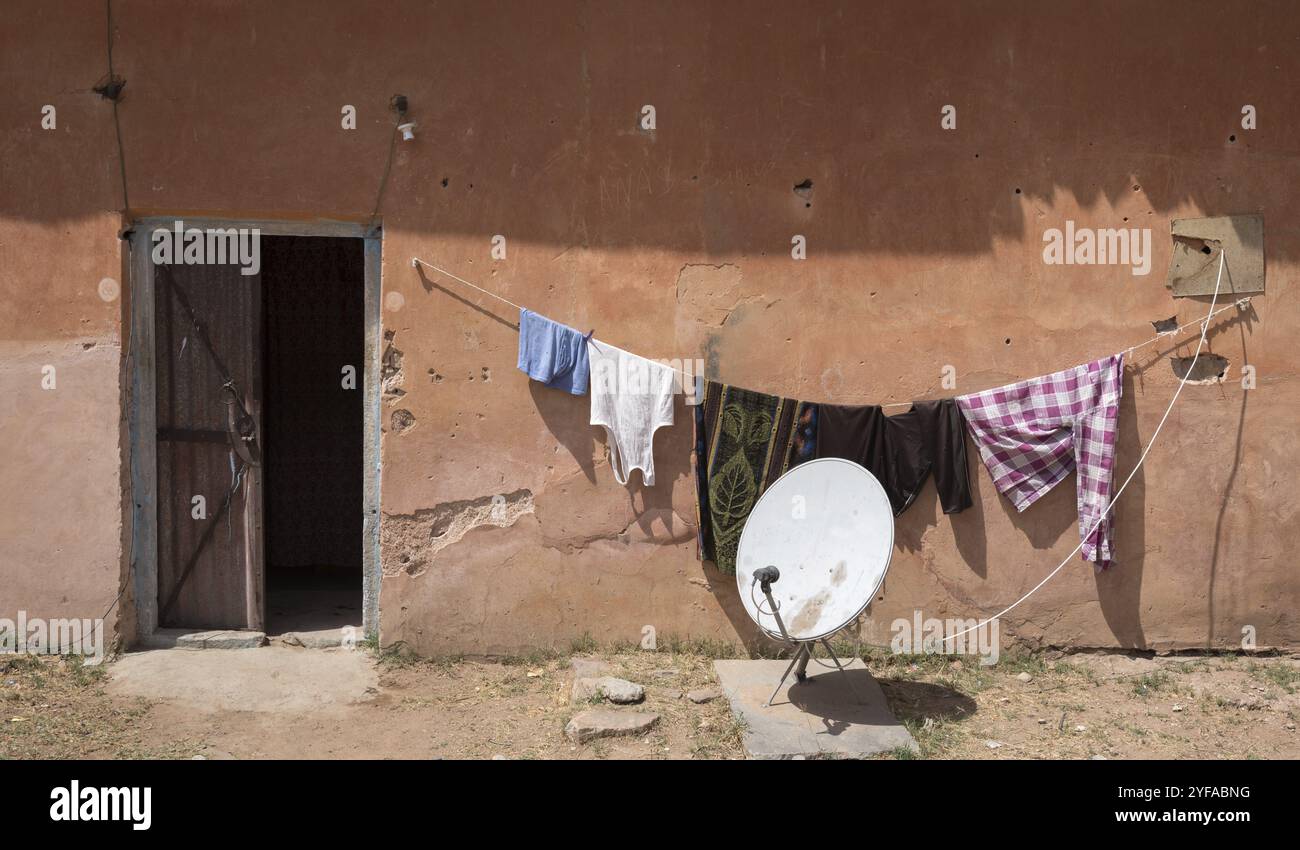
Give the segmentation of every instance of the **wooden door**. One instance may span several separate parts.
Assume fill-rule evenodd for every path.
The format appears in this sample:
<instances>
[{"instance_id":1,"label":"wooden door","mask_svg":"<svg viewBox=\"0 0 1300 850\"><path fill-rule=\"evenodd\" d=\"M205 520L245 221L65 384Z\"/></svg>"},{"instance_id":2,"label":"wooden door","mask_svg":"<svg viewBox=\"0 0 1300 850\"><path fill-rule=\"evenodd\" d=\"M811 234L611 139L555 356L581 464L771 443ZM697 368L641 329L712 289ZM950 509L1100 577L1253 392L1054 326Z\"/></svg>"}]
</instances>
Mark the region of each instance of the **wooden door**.
<instances>
[{"instance_id":1,"label":"wooden door","mask_svg":"<svg viewBox=\"0 0 1300 850\"><path fill-rule=\"evenodd\" d=\"M155 265L158 552L158 625L163 627L261 630L264 626L261 443L261 275L241 275L239 265Z\"/></svg>"}]
</instances>

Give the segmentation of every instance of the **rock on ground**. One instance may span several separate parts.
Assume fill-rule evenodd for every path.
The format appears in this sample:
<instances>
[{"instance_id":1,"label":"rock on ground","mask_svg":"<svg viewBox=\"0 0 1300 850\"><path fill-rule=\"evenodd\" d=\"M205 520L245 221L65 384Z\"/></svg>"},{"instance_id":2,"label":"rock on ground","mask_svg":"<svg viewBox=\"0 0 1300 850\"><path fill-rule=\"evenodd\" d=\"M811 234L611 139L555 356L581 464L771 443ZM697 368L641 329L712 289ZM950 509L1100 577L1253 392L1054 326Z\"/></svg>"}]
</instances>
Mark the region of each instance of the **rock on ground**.
<instances>
[{"instance_id":1,"label":"rock on ground","mask_svg":"<svg viewBox=\"0 0 1300 850\"><path fill-rule=\"evenodd\" d=\"M641 712L618 711L606 709L595 709L582 712L570 720L565 729L566 736L575 743L584 743L598 738L641 734L652 728L659 719L659 715Z\"/></svg>"},{"instance_id":2,"label":"rock on ground","mask_svg":"<svg viewBox=\"0 0 1300 850\"><path fill-rule=\"evenodd\" d=\"M693 703L698 704L702 704L710 702L722 696L721 690L717 688L703 688L689 691L684 695Z\"/></svg>"},{"instance_id":3,"label":"rock on ground","mask_svg":"<svg viewBox=\"0 0 1300 850\"><path fill-rule=\"evenodd\" d=\"M572 693L572 700L576 702L586 701L598 696L617 704L630 704L642 702L645 697L645 690L641 685L616 677L605 676L598 678L575 678Z\"/></svg>"}]
</instances>

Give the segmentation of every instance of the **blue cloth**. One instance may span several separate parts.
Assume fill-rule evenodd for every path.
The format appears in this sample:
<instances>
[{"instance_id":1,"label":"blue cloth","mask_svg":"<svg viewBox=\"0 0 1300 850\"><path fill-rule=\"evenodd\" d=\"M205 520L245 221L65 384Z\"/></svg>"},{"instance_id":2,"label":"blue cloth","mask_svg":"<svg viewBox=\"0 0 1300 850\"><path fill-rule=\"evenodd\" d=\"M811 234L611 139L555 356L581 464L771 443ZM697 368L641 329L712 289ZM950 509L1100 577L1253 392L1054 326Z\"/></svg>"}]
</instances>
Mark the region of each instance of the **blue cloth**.
<instances>
[{"instance_id":1,"label":"blue cloth","mask_svg":"<svg viewBox=\"0 0 1300 850\"><path fill-rule=\"evenodd\" d=\"M576 330L525 309L520 309L518 368L530 377L550 387L564 390L574 395L585 395L588 390L590 369L586 335Z\"/></svg>"}]
</instances>

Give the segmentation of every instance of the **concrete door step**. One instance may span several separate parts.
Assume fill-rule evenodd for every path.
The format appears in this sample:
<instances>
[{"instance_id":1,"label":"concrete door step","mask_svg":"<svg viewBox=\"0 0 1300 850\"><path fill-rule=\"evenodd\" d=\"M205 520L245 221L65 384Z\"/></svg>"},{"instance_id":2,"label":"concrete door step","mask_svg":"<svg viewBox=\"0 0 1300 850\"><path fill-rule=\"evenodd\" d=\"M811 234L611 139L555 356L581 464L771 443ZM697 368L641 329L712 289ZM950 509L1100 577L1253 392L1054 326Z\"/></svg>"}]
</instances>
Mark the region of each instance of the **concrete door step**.
<instances>
[{"instance_id":1,"label":"concrete door step","mask_svg":"<svg viewBox=\"0 0 1300 850\"><path fill-rule=\"evenodd\" d=\"M241 649L262 646L266 641L266 634L260 631L238 630L159 629L140 641L140 648L149 649Z\"/></svg>"},{"instance_id":2,"label":"concrete door step","mask_svg":"<svg viewBox=\"0 0 1300 850\"><path fill-rule=\"evenodd\" d=\"M271 636L271 642L287 645L318 649L346 648L355 649L365 639L361 626L349 626L339 628L297 631Z\"/></svg>"}]
</instances>

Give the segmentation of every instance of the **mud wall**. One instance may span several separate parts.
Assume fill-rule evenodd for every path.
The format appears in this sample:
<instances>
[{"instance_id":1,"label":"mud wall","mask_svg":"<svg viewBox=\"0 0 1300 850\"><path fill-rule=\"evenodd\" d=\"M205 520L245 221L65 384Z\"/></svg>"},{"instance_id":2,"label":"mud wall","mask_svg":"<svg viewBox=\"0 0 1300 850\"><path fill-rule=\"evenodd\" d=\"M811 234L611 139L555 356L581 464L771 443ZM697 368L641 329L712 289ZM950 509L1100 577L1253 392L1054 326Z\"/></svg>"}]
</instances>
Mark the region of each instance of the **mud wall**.
<instances>
[{"instance_id":1,"label":"mud wall","mask_svg":"<svg viewBox=\"0 0 1300 850\"><path fill-rule=\"evenodd\" d=\"M0 429L0 617L12 609L94 617L116 597L126 574L121 362L129 285L119 230L144 214L367 220L375 206L393 124L389 97L407 94L418 135L397 145L383 203L385 330L391 336L383 450L383 637L428 652L505 652L592 637L638 641L647 625L666 635L735 639L749 634L730 582L695 559L688 410L656 440L657 486L617 486L585 403L529 384L515 368L514 315L481 296L409 266L413 254L646 357L704 360L708 376L775 393L846 403L891 402L978 389L1072 365L1149 338L1152 320L1203 315L1204 299L1172 299L1163 284L1172 218L1255 212L1265 215L1269 289L1248 314L1216 323L1209 348L1228 362L1224 381L1189 388L1117 511L1119 565L1104 575L1076 563L1005 621L1004 630L1048 644L1135 647L1236 646L1249 625L1262 646L1300 643L1295 519L1297 315L1290 304L1299 255L1300 120L1293 111L1300 16L1286 4L1130 3L741 3L615 4L226 2L181 8L155 0L116 0L112 33L114 69L128 81L119 110L129 198L125 211L111 105L90 90L108 71L103 5L28 0L8 9L0 53L0 398L5 399ZM931 485L898 523L896 558L865 635L886 642L894 617L989 614L1027 590L1078 541L1071 481L1019 516L972 460L976 507L953 518L941 514ZM1072 220L1077 227L1150 229L1150 274L1122 265L1045 265L1042 233ZM1119 468L1127 474L1177 384L1162 345L1136 358L1125 386ZM57 390L41 389L41 366L57 367ZM1241 128L1244 104L1258 109L1258 130ZM44 105L57 107L57 129L41 129ZM1256 368L1256 389L1242 389L1241 366ZM943 106L956 106L956 129L942 129ZM790 256L794 236L806 238L806 260ZM356 129L340 126L346 105L356 107ZM506 237L505 259L491 256L495 235Z\"/></svg>"}]
</instances>

